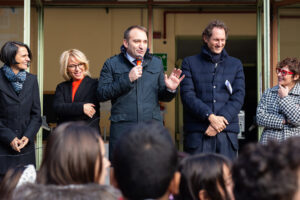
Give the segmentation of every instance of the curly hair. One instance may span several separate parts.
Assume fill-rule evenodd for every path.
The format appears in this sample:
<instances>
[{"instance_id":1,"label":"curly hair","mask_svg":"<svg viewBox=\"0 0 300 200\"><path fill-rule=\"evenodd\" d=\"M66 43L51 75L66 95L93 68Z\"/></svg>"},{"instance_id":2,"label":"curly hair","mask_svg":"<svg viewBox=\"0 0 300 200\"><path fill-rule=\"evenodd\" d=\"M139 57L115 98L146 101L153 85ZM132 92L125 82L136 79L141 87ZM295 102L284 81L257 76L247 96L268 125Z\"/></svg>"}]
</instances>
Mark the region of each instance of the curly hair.
<instances>
[{"instance_id":1,"label":"curly hair","mask_svg":"<svg viewBox=\"0 0 300 200\"><path fill-rule=\"evenodd\" d=\"M290 71L294 73L293 76L294 77L295 75L299 75L300 77L300 63L298 59L296 58L292 58L288 57L284 59L277 64L277 68L282 68L286 66L287 66ZM300 79L296 80L299 81L299 80Z\"/></svg>"},{"instance_id":2,"label":"curly hair","mask_svg":"<svg viewBox=\"0 0 300 200\"><path fill-rule=\"evenodd\" d=\"M300 141L300 137L294 137L282 143L270 142L266 146L259 144L251 144L247 146L233 165L232 174L235 185L234 189L234 193L236 200L288 200L292 200L298 188L298 171L300 168L300 149L299 145Z\"/></svg>"}]
</instances>

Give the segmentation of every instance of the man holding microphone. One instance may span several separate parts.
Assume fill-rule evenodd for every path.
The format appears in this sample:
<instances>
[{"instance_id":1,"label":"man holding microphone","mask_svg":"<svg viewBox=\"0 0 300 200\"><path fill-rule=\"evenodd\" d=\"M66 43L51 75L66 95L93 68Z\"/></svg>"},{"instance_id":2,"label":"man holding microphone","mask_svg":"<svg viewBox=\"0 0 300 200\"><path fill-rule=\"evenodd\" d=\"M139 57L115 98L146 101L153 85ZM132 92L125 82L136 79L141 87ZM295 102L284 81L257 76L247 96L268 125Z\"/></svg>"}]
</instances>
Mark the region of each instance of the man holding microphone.
<instances>
[{"instance_id":1,"label":"man holding microphone","mask_svg":"<svg viewBox=\"0 0 300 200\"><path fill-rule=\"evenodd\" d=\"M135 124L142 122L154 120L158 121L162 123L162 117L160 113L159 101L170 101L176 96L176 89L185 76L180 77L181 73L181 69L174 69L169 77L164 73L163 68L162 61L158 58L149 53L148 45L147 32L146 28L141 26L136 25L128 28L124 33L124 38L120 54L110 58L105 62L100 75L98 87L98 97L100 101L104 101L111 100L112 105L110 118L111 122L110 130L109 151L109 158L111 160L114 147L119 138L125 133L128 128Z\"/></svg>"}]
</instances>

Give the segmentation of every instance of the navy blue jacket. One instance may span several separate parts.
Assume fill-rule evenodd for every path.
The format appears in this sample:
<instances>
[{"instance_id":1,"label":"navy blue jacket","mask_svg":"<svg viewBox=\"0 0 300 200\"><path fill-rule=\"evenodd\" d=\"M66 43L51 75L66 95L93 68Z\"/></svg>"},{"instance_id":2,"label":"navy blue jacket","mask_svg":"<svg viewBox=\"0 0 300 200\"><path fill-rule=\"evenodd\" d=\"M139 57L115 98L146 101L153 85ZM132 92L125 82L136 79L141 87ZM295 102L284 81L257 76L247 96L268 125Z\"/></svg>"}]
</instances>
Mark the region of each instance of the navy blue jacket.
<instances>
[{"instance_id":1,"label":"navy blue jacket","mask_svg":"<svg viewBox=\"0 0 300 200\"><path fill-rule=\"evenodd\" d=\"M185 133L192 132L204 132L209 126L208 116L212 113L219 116L223 116L228 120L229 124L224 131L239 133L238 114L243 104L245 93L245 88L243 67L241 61L228 55L225 49L222 51L220 61L217 63L213 63L211 54L207 48L203 47L200 54L185 58L182 63L182 70L185 77L181 83L180 91L181 93L181 97L184 109L184 129ZM232 87L232 95L225 85L225 80L228 80Z\"/></svg>"},{"instance_id":2,"label":"navy blue jacket","mask_svg":"<svg viewBox=\"0 0 300 200\"><path fill-rule=\"evenodd\" d=\"M133 82L130 82L129 77L129 73L134 65L126 58L126 49L122 45L120 54L110 58L105 62L100 75L97 92L100 102L111 100L112 105L110 121L115 122L138 122L154 120L162 122L160 111L159 101L171 101L176 94L168 91L165 85L163 67L161 59L152 55L147 52L142 63L143 69L142 77Z\"/></svg>"}]
</instances>

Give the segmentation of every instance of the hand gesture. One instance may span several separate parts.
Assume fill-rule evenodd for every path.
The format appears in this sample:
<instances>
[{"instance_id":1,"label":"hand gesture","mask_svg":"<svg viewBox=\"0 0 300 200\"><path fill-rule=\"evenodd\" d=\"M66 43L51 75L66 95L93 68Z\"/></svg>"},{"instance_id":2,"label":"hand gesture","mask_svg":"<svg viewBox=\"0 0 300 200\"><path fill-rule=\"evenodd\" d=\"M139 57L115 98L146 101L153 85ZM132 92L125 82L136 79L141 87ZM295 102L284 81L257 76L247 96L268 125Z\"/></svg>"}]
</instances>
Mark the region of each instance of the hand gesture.
<instances>
[{"instance_id":1,"label":"hand gesture","mask_svg":"<svg viewBox=\"0 0 300 200\"><path fill-rule=\"evenodd\" d=\"M169 77L165 74L165 84L168 89L172 90L176 90L176 89L182 80L184 79L185 75L182 75L180 79L180 76L182 72L180 69L177 69L175 67Z\"/></svg>"},{"instance_id":2,"label":"hand gesture","mask_svg":"<svg viewBox=\"0 0 300 200\"><path fill-rule=\"evenodd\" d=\"M19 147L20 150L26 146L28 144L29 140L26 136L23 136L20 141L21 141L21 145Z\"/></svg>"},{"instance_id":3,"label":"hand gesture","mask_svg":"<svg viewBox=\"0 0 300 200\"><path fill-rule=\"evenodd\" d=\"M210 136L214 136L218 134L218 133L210 124L209 126L205 132L206 135Z\"/></svg>"},{"instance_id":4,"label":"hand gesture","mask_svg":"<svg viewBox=\"0 0 300 200\"><path fill-rule=\"evenodd\" d=\"M85 115L90 116L88 117L92 118L96 112L95 107L94 109L95 105L91 103L87 103L83 105L83 110Z\"/></svg>"},{"instance_id":5,"label":"hand gesture","mask_svg":"<svg viewBox=\"0 0 300 200\"><path fill-rule=\"evenodd\" d=\"M11 141L10 145L12 148L13 149L18 152L20 152L20 146L22 145L22 141L20 140L16 137Z\"/></svg>"},{"instance_id":6,"label":"hand gesture","mask_svg":"<svg viewBox=\"0 0 300 200\"><path fill-rule=\"evenodd\" d=\"M130 70L129 74L129 78L131 82L133 82L142 76L142 69L143 67L139 65L134 67Z\"/></svg>"},{"instance_id":7,"label":"hand gesture","mask_svg":"<svg viewBox=\"0 0 300 200\"><path fill-rule=\"evenodd\" d=\"M278 94L280 98L284 98L284 97L288 96L289 91L289 87L287 86L283 86L279 84Z\"/></svg>"},{"instance_id":8,"label":"hand gesture","mask_svg":"<svg viewBox=\"0 0 300 200\"><path fill-rule=\"evenodd\" d=\"M220 132L224 130L229 123L228 122L223 116L217 116L213 114L211 114L208 119L209 119L210 122L212 127L219 133Z\"/></svg>"}]
</instances>

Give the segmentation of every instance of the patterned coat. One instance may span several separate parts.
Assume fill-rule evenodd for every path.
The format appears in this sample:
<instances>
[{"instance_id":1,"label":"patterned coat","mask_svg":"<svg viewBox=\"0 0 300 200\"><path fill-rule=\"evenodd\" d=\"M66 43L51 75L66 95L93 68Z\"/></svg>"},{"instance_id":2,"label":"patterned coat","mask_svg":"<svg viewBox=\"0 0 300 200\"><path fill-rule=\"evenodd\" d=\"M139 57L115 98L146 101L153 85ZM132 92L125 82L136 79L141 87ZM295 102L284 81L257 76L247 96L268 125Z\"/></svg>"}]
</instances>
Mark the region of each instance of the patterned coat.
<instances>
[{"instance_id":1,"label":"patterned coat","mask_svg":"<svg viewBox=\"0 0 300 200\"><path fill-rule=\"evenodd\" d=\"M265 91L261 99L257 108L257 112L256 116L258 125L264 127L264 128L260 142L264 144L271 140L282 141L290 137L295 136L300 136L300 83L296 83L294 87L289 93L289 95L281 99L278 95L278 85ZM284 120L288 122L287 124L283 124Z\"/></svg>"}]
</instances>

